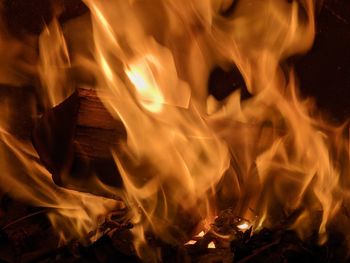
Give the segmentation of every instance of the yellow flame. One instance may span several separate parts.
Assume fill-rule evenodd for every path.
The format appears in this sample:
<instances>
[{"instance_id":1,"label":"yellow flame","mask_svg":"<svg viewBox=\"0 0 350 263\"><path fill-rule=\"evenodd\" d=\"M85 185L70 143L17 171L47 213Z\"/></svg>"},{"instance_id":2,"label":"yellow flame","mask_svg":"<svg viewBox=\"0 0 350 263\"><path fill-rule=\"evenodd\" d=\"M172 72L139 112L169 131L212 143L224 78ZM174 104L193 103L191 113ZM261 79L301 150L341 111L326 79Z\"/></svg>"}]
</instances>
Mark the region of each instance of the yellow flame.
<instances>
[{"instance_id":1,"label":"yellow flame","mask_svg":"<svg viewBox=\"0 0 350 263\"><path fill-rule=\"evenodd\" d=\"M247 222L243 222L243 223L237 225L237 228L244 231L244 230L248 230L250 226Z\"/></svg>"},{"instance_id":2,"label":"yellow flame","mask_svg":"<svg viewBox=\"0 0 350 263\"><path fill-rule=\"evenodd\" d=\"M294 1L260 0L238 1L231 15L221 15L233 1L217 0L180 0L175 3L169 0L130 1L119 0L84 0L91 11L93 58L87 56L85 60L96 80L96 89L106 108L117 121L122 121L127 131L127 138L119 147L111 149L125 186L119 191L131 210L135 248L139 256L155 261L159 260L159 254L147 246L146 232L151 231L165 242L183 244L195 230L202 229L201 222L211 222L219 210L231 207L236 214L249 220L257 216L257 228L272 226L286 216L295 215L290 225L302 237L307 237L311 225L317 225L321 242L325 241L328 226L336 220L341 207L349 201L349 140L344 126L338 127L321 118L311 100L301 98L293 68L285 61L293 55L306 53L313 44L315 33L315 2L311 0ZM68 220L50 218L57 227L67 221L67 228L81 233L96 227L99 217L109 212L113 201L55 188L48 173L39 163L32 147L18 142L6 134L9 123L2 123L2 148L11 154L11 162L1 161L5 170L12 171L12 158L18 161L40 192L39 196L28 185L24 186L16 172L13 177L1 179L13 186L13 192L31 202L56 208L59 214ZM38 67L42 85L51 106L60 102L71 92L74 81L70 80L66 69L71 66L69 50L58 22L54 20L40 36L40 62ZM241 73L252 98L241 102L239 90L220 103L208 95L207 83L210 73L215 66L225 67L234 63ZM250 224L238 224L239 229L246 230ZM207 246L216 247L213 241ZM317 210L320 216L313 218Z\"/></svg>"},{"instance_id":3,"label":"yellow flame","mask_svg":"<svg viewBox=\"0 0 350 263\"><path fill-rule=\"evenodd\" d=\"M149 66L148 67L148 63L157 60L152 56L146 54L145 58L135 62L135 63L129 65L129 69L126 70L126 73L130 80L136 88L141 101L143 106L148 110L152 112L157 112L161 111L163 107L162 104L164 104L164 99L161 91L157 85L155 81Z\"/></svg>"},{"instance_id":4,"label":"yellow flame","mask_svg":"<svg viewBox=\"0 0 350 263\"><path fill-rule=\"evenodd\" d=\"M273 225L281 214L289 214L297 209L306 210L299 218L316 210L323 210L319 228L320 236L326 231L327 223L337 212L342 201L339 188L341 172L335 162L339 155L332 155L329 145L335 140L337 152L341 152L345 142L340 130L326 124L313 114L312 104L299 98L293 68L282 68L283 61L292 55L304 53L311 47L315 33L314 2L310 0L300 1L238 1L232 16L224 17L219 14L230 4L225 1L180 1L176 6L170 1L137 2L85 0L92 12L97 66L102 69L105 77L99 75L98 89L101 98L112 115L123 122L129 136L122 149L114 149L114 157L122 176L125 187L125 196L134 211L134 222L137 226L135 243L140 257L145 244L144 233L151 230L167 242L176 242L171 229L186 229L186 224L181 224L181 219L191 214L197 223L212 219L216 210L226 204L233 207L238 215L248 218L255 217L251 211L256 211L260 217L256 225L261 226ZM208 97L207 80L211 69L216 65L224 66L230 63L236 64L243 76L249 91L255 96L251 99L241 103L239 92L233 94L223 103ZM237 226L244 231L250 226L243 223ZM301 229L299 221L295 220L293 227Z\"/></svg>"},{"instance_id":5,"label":"yellow flame","mask_svg":"<svg viewBox=\"0 0 350 263\"><path fill-rule=\"evenodd\" d=\"M227 147L211 130L203 116L200 99L190 96L193 91L187 81L181 78L177 59L169 47L161 45L154 37L145 35L144 25L139 19L143 11L142 6L127 3L86 1L93 14L94 37L96 49L96 59L104 75L99 77L98 89L100 97L113 116L122 120L127 130L128 136L123 149L114 149L114 157L122 176L125 188L125 197L128 203L132 204L135 241L135 245L139 254L147 253L144 249L144 232L152 230L161 238L169 242L178 242L168 227L172 225L180 232L188 232L181 229L185 226L180 222L181 214L185 218L189 215L202 220L214 214L215 208L212 204L213 188L229 165ZM99 13L103 15L115 32L115 41L110 41L110 35L104 32ZM118 10L119 18L114 20L115 14L109 13L113 9ZM193 231L198 221L187 225ZM109 77L109 68L113 73L113 78ZM101 59L101 53L106 62ZM197 85L202 84L192 80ZM97 7L99 12L94 13Z\"/></svg>"}]
</instances>

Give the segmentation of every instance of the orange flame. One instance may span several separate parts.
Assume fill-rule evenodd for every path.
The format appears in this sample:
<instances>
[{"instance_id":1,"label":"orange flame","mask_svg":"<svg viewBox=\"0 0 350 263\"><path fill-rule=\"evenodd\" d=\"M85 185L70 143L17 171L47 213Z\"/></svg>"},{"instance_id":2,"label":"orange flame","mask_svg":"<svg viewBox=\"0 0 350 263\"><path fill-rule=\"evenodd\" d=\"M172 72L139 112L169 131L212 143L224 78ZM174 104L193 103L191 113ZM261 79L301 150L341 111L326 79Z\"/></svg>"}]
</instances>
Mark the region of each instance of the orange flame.
<instances>
[{"instance_id":1,"label":"orange flame","mask_svg":"<svg viewBox=\"0 0 350 263\"><path fill-rule=\"evenodd\" d=\"M97 80L96 89L105 106L114 118L123 122L127 131L127 139L121 147L111 149L124 183L124 189L118 190L131 210L135 247L140 257L155 261L159 260L159 254L148 248L145 235L150 230L164 241L181 244L188 240L201 223L213 221L219 209L230 207L239 215L255 223L254 228L273 225L286 215L297 214L291 225L303 238L309 235L310 226L317 225L321 243L326 241L327 228L339 213L340 207L348 202L349 190L349 142L344 127L336 127L321 118L310 100L301 98L298 93L297 80L292 67L284 63L289 57L307 52L312 45L315 34L314 0L293 1L262 0L238 1L232 15L221 15L233 1L217 0L180 0L175 3L169 0L130 1L120 0L84 0L91 12L93 52L94 60L88 56L79 62L86 65ZM81 235L97 226L99 219L116 205L117 201L57 188L52 182L47 171L41 166L31 146L16 140L3 128L0 143L5 157L10 153L11 161L2 161L0 165L14 176L1 178L2 185L12 185L13 194L35 204L58 208L50 218L55 226L66 223L66 228ZM54 20L40 36L40 62L38 67L42 85L47 90L49 106L56 105L72 91L66 69L71 66L70 56L64 36L58 23ZM244 77L247 88L254 97L241 102L239 91L232 94L222 103L208 95L207 83L210 72L217 64L223 67L234 62ZM24 185L20 174L12 167L14 158L34 186ZM243 223L238 228L245 231L251 225ZM317 211L320 215L318 223L313 216ZM212 241L207 248L216 248Z\"/></svg>"},{"instance_id":2,"label":"orange flame","mask_svg":"<svg viewBox=\"0 0 350 263\"><path fill-rule=\"evenodd\" d=\"M312 211L321 210L322 214L319 230L321 237L325 234L327 223L337 212L342 201L339 184L341 173L329 146L335 135L339 149L345 145L340 132L315 117L311 104L299 98L293 69L282 70L281 63L290 56L306 52L312 45L315 33L314 1L242 1L237 3L235 11L230 18L220 16L220 11L228 4L221 1L182 1L176 6L170 1L152 1L152 9L147 3L133 2L85 0L92 12L97 64L102 72L98 86L101 98L110 112L126 126L128 134L127 142L122 149L115 149L114 155L125 184L125 197L135 210L136 241L140 253L145 231L151 230L167 241L172 241L171 228L177 227L179 212L203 219L215 217L215 195L224 194L225 198L232 200L238 214L247 218L252 216L250 211L254 210L261 216L256 225L269 225L276 221L280 212L288 214L298 209L303 210L293 226L303 236L301 218L310 217ZM256 96L241 104L239 93L234 93L223 103L216 102L213 98L207 98L206 81L213 65L233 63L238 66L246 82L249 91ZM229 155L232 161L239 163L239 171L233 167L229 168ZM167 21L165 26L158 23L162 20ZM154 6L158 8L155 14L152 10Z\"/></svg>"},{"instance_id":3,"label":"orange flame","mask_svg":"<svg viewBox=\"0 0 350 263\"><path fill-rule=\"evenodd\" d=\"M67 45L59 24L55 18L49 26L45 27L39 39L39 50L40 62L38 66L38 70L43 89L41 96L47 99L45 102L50 107L58 105L73 92L73 83L68 82L68 76L67 71L71 65Z\"/></svg>"},{"instance_id":4,"label":"orange flame","mask_svg":"<svg viewBox=\"0 0 350 263\"><path fill-rule=\"evenodd\" d=\"M103 218L110 211L119 206L117 201L110 199L79 192L58 187L52 180L51 175L40 163L39 158L31 144L17 139L10 134L5 129L0 128L0 151L2 158L0 162L0 169L7 172L1 173L0 177L1 187L9 194L32 205L50 208L48 215L53 225L61 232L61 237L65 240L69 240L73 238L79 238L86 237L89 232L95 231ZM101 233L97 233L92 238L97 236Z\"/></svg>"}]
</instances>

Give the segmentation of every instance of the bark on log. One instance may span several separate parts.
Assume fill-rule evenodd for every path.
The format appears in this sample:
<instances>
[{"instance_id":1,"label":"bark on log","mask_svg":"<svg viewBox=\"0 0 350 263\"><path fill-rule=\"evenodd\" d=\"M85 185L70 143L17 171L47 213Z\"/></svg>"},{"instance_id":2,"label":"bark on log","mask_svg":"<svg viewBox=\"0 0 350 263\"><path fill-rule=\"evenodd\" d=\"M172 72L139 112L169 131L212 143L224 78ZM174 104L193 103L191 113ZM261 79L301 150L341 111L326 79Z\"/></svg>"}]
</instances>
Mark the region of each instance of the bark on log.
<instances>
[{"instance_id":1,"label":"bark on log","mask_svg":"<svg viewBox=\"0 0 350 263\"><path fill-rule=\"evenodd\" d=\"M87 178L91 175L97 174L101 180L111 185L120 185L120 177L111 154L111 148L116 147L126 136L122 123L111 116L105 108L93 89L84 88L80 88L63 102L57 106L45 112L41 118L37 120L33 134L33 142L43 162L52 174L56 183L60 185L64 185L72 179Z\"/></svg>"},{"instance_id":2,"label":"bark on log","mask_svg":"<svg viewBox=\"0 0 350 263\"><path fill-rule=\"evenodd\" d=\"M94 89L84 88L79 88L78 91L79 100L80 104L78 114L76 136L76 141L79 145L83 154L89 157L96 158L106 158L110 157L110 148L114 145L119 144L120 140L126 138L125 130L123 124L119 121L114 119L108 112L98 97Z\"/></svg>"}]
</instances>

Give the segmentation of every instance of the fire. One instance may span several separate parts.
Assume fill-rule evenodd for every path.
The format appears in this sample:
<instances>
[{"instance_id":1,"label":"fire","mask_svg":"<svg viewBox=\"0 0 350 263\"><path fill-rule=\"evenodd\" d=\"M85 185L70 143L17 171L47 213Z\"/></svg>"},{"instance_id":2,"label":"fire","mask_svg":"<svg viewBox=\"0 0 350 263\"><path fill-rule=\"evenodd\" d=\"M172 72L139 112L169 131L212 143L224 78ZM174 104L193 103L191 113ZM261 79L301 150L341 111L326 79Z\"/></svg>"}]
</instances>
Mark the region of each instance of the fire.
<instances>
[{"instance_id":1,"label":"fire","mask_svg":"<svg viewBox=\"0 0 350 263\"><path fill-rule=\"evenodd\" d=\"M2 188L9 194L32 205L49 208L48 216L53 224L60 232L62 240L69 240L73 238L80 238L86 236L90 231L95 231L100 223L102 218L110 211L120 206L120 202L115 200L61 188L55 185L52 180L51 175L42 165L32 145L26 142L21 141L10 134L4 129L0 128L0 150L2 158L0 164L1 171L7 171L0 175L0 180ZM91 238L98 237L101 233L96 232Z\"/></svg>"},{"instance_id":2,"label":"fire","mask_svg":"<svg viewBox=\"0 0 350 263\"><path fill-rule=\"evenodd\" d=\"M46 27L39 38L40 54L37 68L43 90L42 94L50 108L65 99L72 91L73 84L67 71L75 63L88 67L96 80L95 88L106 108L117 121L123 121L128 137L119 148L110 148L122 178L125 188L107 190L120 194L131 211L135 249L139 256L155 261L159 261L159 255L147 245L146 234L151 232L164 242L179 244L194 244L191 235L202 222L212 222L219 210L230 207L240 216L249 220L236 226L243 231L251 227L257 230L263 226L272 226L286 215L297 214L289 228L295 229L301 237L307 237L309 226L317 225L321 243L326 241L328 227L336 218L341 206L348 202L349 188L349 143L345 126L338 127L322 119L311 100L302 98L298 92L298 83L293 68L285 61L290 57L307 52L312 46L315 34L315 2L311 0L295 1L256 0L238 1L232 15L222 15L233 1L215 0L180 0L175 3L169 0L130 1L119 0L84 0L90 11L92 26L92 56L72 60L61 28L56 20ZM5 129L8 120L1 120L0 148L9 159L0 163L0 168L14 176L0 178L2 187L19 197L34 204L53 208L50 218L54 225L68 238L70 230L78 237L98 227L98 221L119 204L116 200L59 188L54 185L49 173L40 163L33 147L27 142L20 142ZM234 63L241 72L252 98L242 101L238 90L221 103L208 95L207 83L211 70L218 65L224 67ZM22 182L23 170L32 185ZM319 222L313 217L316 211L320 213ZM207 248L215 248L215 242L210 242ZM203 230L196 237L205 236ZM18 163L21 173L15 169ZM247 222L255 222L253 227Z\"/></svg>"},{"instance_id":3,"label":"fire","mask_svg":"<svg viewBox=\"0 0 350 263\"><path fill-rule=\"evenodd\" d=\"M68 52L67 44L63 35L62 30L57 20L55 18L49 26L45 27L39 39L39 50L40 62L38 66L38 71L43 89L41 94L47 107L52 107L57 105L70 95L73 91L72 83L68 82L68 76L67 72L71 65L70 58Z\"/></svg>"},{"instance_id":4,"label":"fire","mask_svg":"<svg viewBox=\"0 0 350 263\"><path fill-rule=\"evenodd\" d=\"M243 231L248 230L250 226L247 222L243 222L243 223L237 225L237 228Z\"/></svg>"},{"instance_id":5,"label":"fire","mask_svg":"<svg viewBox=\"0 0 350 263\"><path fill-rule=\"evenodd\" d=\"M39 102L34 100L35 95L27 91L28 97L18 97L1 94L0 102L0 184L1 192L8 194L30 205L47 208L47 214L53 225L59 233L63 241L74 239L80 239L84 242L97 238L102 234L97 229L109 212L123 205L121 201L59 187L55 184L49 171L43 165L30 139L30 129L31 121L38 116L37 106ZM8 34L0 18L0 50L1 54L0 67L0 84L7 84L6 88L10 91L25 88L16 86L24 86L35 83L39 78L42 85L40 92L42 102L45 107L53 107L62 101L72 92L71 85L67 80L67 70L71 66L67 48L62 32L57 20L53 20L51 24L46 27L38 40L33 36L25 36L26 41L22 43ZM39 57L35 57L35 42L39 42ZM98 188L99 181L93 178L93 182ZM104 192L109 192L107 187ZM6 57L1 55L7 53Z\"/></svg>"},{"instance_id":6,"label":"fire","mask_svg":"<svg viewBox=\"0 0 350 263\"><path fill-rule=\"evenodd\" d=\"M152 112L158 112L162 110L162 106L164 103L164 99L160 89L157 85L150 70L150 66L148 66L148 62L156 65L158 64L154 57L150 56L145 56L145 58L130 65L130 69L126 70L126 73L130 80L136 88L138 93L140 96L142 101L142 105L148 110Z\"/></svg>"},{"instance_id":7,"label":"fire","mask_svg":"<svg viewBox=\"0 0 350 263\"><path fill-rule=\"evenodd\" d=\"M137 217L136 224L142 228L139 234L151 230L167 241L173 240L168 231L170 226L176 224L177 210L187 211L203 220L215 216L215 194L228 193L225 198L236 200L237 213L247 218L254 216L250 211L257 211L260 218L256 225L270 225L277 221L278 213L274 208L278 206L287 214L298 209L303 210L299 218L309 217L311 211L323 210L319 230L321 236L325 235L327 222L337 213L343 198L338 195L341 172L331 154L329 146L333 135L342 141L340 130L324 124L313 112L312 104L299 98L293 68L283 71L280 65L282 61L290 56L306 52L312 45L315 33L314 10L314 1L297 2L263 1L239 2L231 18L220 17L218 13L225 5L220 1L192 2L190 7L184 0L176 7L169 1L152 3L167 11L158 15L151 21L146 21L151 11L143 3L100 2L89 0L86 4L91 7L95 32L96 54L113 54L108 58L118 57L120 65L116 65L114 79L102 79L98 87L104 92L101 97L112 114L121 119L127 128L129 138L122 153L131 156L123 160L116 149L115 158L124 180L126 199L140 207L146 218ZM241 104L238 92L233 94L223 103L207 100L205 81L213 65L234 62L241 71L250 92L255 96ZM241 183L237 182L238 171L228 168L227 158L238 161L241 166ZM174 94L174 83L186 82L191 90L191 94L180 89ZM131 92L118 67L125 68L126 75L136 89L136 93ZM170 21L165 29L154 22L164 18ZM300 220L296 220L292 227L304 235ZM197 202L205 205L206 209L193 210ZM187 56L180 55L178 45L185 47ZM140 163L146 166L151 173L139 170ZM178 97L185 98L186 103L175 103ZM118 19L108 10L118 10ZM244 224L237 226L243 230L247 229L249 225ZM241 128L249 124L253 125L251 129ZM205 112L207 102L211 111ZM335 146L342 148L345 141ZM252 135L242 133L245 129ZM118 101L118 96L123 98L123 102ZM228 185L219 182L233 182ZM146 110L140 109L139 102ZM253 129L261 129L261 134ZM200 180L196 177L200 170ZM140 134L139 127L144 128Z\"/></svg>"}]
</instances>

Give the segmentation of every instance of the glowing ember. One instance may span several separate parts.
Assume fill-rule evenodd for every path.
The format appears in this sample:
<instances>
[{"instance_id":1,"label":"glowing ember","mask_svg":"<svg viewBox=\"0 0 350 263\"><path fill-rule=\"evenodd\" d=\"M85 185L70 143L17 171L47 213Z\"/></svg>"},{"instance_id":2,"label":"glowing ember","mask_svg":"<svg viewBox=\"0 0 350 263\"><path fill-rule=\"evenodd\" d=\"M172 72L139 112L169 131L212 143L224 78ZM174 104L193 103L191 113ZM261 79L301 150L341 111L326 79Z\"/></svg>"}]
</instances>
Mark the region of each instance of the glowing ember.
<instances>
[{"instance_id":1,"label":"glowing ember","mask_svg":"<svg viewBox=\"0 0 350 263\"><path fill-rule=\"evenodd\" d=\"M183 245L193 245L197 243L197 241L193 240L189 240L188 242Z\"/></svg>"},{"instance_id":2,"label":"glowing ember","mask_svg":"<svg viewBox=\"0 0 350 263\"><path fill-rule=\"evenodd\" d=\"M208 245L207 247L210 249L215 249L216 247L214 242L212 240Z\"/></svg>"},{"instance_id":3,"label":"glowing ember","mask_svg":"<svg viewBox=\"0 0 350 263\"><path fill-rule=\"evenodd\" d=\"M199 232L195 237L203 237L205 234L205 232L203 231Z\"/></svg>"},{"instance_id":4,"label":"glowing ember","mask_svg":"<svg viewBox=\"0 0 350 263\"><path fill-rule=\"evenodd\" d=\"M242 223L237 225L237 228L241 230L245 230L249 229L250 225L246 222L244 222Z\"/></svg>"}]
</instances>

